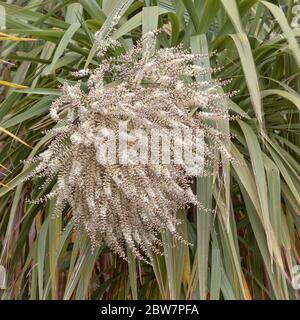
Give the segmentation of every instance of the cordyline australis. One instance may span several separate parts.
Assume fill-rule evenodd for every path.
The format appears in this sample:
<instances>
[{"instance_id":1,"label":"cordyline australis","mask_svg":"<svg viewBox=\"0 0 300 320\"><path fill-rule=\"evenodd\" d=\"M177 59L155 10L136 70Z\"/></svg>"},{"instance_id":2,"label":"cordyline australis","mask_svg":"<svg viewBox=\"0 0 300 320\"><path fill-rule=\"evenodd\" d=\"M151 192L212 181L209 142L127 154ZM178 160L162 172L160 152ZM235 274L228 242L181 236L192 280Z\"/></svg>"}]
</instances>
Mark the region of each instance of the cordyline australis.
<instances>
[{"instance_id":1,"label":"cordyline australis","mask_svg":"<svg viewBox=\"0 0 300 320\"><path fill-rule=\"evenodd\" d=\"M180 47L150 50L156 42L157 32L150 32L129 51L114 57L108 57L107 50L115 50L118 43L112 40L100 41L99 55L102 60L98 68L78 71L76 75L87 80L87 89L83 90L79 80L76 85L63 84L63 94L51 105L50 115L58 123L51 131L55 136L45 151L30 161L37 161L38 165L29 178L36 176L44 178L44 186L57 177L57 183L51 193L35 202L45 201L50 198L55 198L56 204L55 213L60 214L67 205L71 206L76 229L80 231L86 231L94 248L104 240L113 251L126 260L126 246L140 259L149 260L152 252L161 253L160 232L169 232L178 240L186 242L175 228L180 223L176 216L177 210L193 204L200 206L190 187L190 177L185 163L174 163L174 136L170 148L170 163L148 164L138 164L102 163L97 155L102 146L98 133L100 128L107 128L117 133L120 122L126 122L128 130L142 129L145 134L154 129L165 129L165 133L173 129L201 129L204 137L201 157L205 161L201 176L210 174L216 162L217 151L231 160L223 140L229 138L214 128L217 120L229 119L227 111L219 107L225 95L219 93L222 81L195 81L201 76L211 71L195 64L202 56L188 52ZM196 146L194 141L185 141L194 151Z\"/></svg>"}]
</instances>

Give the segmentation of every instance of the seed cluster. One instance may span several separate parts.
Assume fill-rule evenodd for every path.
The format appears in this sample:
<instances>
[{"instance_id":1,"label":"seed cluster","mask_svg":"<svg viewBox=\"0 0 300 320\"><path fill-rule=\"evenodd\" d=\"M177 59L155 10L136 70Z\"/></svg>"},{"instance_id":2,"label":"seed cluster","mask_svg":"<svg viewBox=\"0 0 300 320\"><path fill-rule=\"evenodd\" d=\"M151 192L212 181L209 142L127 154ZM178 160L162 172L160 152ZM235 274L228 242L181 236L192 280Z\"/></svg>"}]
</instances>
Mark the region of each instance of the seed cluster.
<instances>
[{"instance_id":1,"label":"seed cluster","mask_svg":"<svg viewBox=\"0 0 300 320\"><path fill-rule=\"evenodd\" d=\"M83 78L74 85L66 83L62 87L63 93L51 106L50 115L58 124L51 130L55 136L45 151L32 160L39 162L31 176L44 177L45 185L57 177L57 184L53 190L46 198L54 197L56 201L56 213L60 214L68 204L71 208L77 231L85 230L95 247L104 240L109 247L125 260L127 247L140 259L148 259L152 252L161 252L160 232L170 232L176 238L184 241L177 231L178 220L175 215L179 208L183 208L191 204L200 205L190 187L190 177L185 164L140 164L136 165L106 164L100 163L96 153L102 145L97 134L100 128L107 128L118 132L119 122L126 122L128 130L143 129L146 134L155 128L169 131L173 129L202 129L204 134L203 154L204 166L201 175L210 174L217 150L230 159L230 155L224 146L225 136L216 129L214 123L219 120L228 119L227 111L220 107L225 94L220 94L221 81L195 81L211 71L196 64L202 56L190 53L180 47L151 50L145 50L145 45L152 48L156 40L156 32L148 34L129 51L114 57L102 56L101 63L96 69L79 71L77 75ZM171 160L173 154L171 146ZM195 143L188 141L184 143Z\"/></svg>"}]
</instances>

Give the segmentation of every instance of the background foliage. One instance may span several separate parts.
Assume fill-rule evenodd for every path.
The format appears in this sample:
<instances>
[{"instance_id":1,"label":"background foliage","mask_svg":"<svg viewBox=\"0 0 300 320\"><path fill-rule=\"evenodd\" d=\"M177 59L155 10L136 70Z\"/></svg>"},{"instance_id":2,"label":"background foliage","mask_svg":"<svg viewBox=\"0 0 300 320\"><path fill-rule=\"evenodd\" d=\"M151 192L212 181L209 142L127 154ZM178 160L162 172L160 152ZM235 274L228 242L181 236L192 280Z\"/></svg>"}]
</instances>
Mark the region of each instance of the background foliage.
<instances>
[{"instance_id":1,"label":"background foliage","mask_svg":"<svg viewBox=\"0 0 300 320\"><path fill-rule=\"evenodd\" d=\"M1 184L0 192L0 292L2 299L279 299L298 299L299 295L291 285L292 266L300 264L300 200L300 141L299 136L300 80L299 76L300 58L299 40L300 29L290 29L290 23L293 18L293 0L279 1L285 8L284 12L277 1L241 0L144 0L64 0L9 0L0 2L1 51L0 147ZM214 215L200 211L178 212L183 220L181 230L193 245L189 248L177 243L168 235L163 235L164 243L174 245L165 247L166 256L155 256L153 267L135 260L129 251L129 264L111 254L105 244L92 252L85 235L77 236L72 229L69 209L60 217L52 218L53 202L41 205L26 202L50 191L39 189L39 181L23 182L23 177L33 168L20 162L44 149L50 137L44 132L53 125L48 113L50 104L60 93L59 86L65 81L74 81L70 73L87 65L94 67L98 62L94 54L93 41L94 33L102 26L107 27L112 23L114 14L118 8L122 8L122 16L113 32L113 38L121 40L124 49L130 48L143 33L160 26L164 31L159 37L159 46L166 47L181 44L195 52L218 52L209 59L205 58L198 63L223 68L217 75L224 79L233 79L227 90L239 90L238 94L224 103L231 113L244 116L240 120L229 123L224 121L218 123L219 129L234 134L229 148L242 165L229 164L223 158L223 168L210 177L198 179L195 188L200 201L217 211Z\"/></svg>"}]
</instances>

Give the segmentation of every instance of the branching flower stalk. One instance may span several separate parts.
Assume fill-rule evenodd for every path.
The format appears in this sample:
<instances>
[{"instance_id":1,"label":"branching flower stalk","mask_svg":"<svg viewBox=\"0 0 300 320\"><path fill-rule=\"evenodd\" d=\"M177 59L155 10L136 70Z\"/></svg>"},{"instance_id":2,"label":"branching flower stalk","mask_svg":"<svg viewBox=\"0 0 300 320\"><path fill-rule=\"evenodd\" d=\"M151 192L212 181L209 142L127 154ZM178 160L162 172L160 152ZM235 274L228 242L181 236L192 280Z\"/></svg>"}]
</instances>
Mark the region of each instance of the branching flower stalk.
<instances>
[{"instance_id":1,"label":"branching flower stalk","mask_svg":"<svg viewBox=\"0 0 300 320\"><path fill-rule=\"evenodd\" d=\"M171 160L169 164L161 164L142 163L135 165L115 163L103 164L99 159L98 153L102 146L98 133L100 128L107 128L117 133L120 122L126 122L128 130L141 129L147 134L150 130L201 129L204 135L203 151L204 167L199 175L204 176L210 174L216 161L216 150L231 160L230 152L225 148L224 139L229 139L215 128L215 121L230 118L225 110L219 106L225 95L219 93L222 81L195 81L199 76L212 71L198 66L194 63L202 57L184 50L180 47L155 50L151 55L143 50L146 41L150 45L156 41L156 32L150 32L128 52L115 57L106 57L104 47L98 48L102 56L101 64L96 69L79 71L77 75L87 80L88 89L83 91L80 79L74 86L66 83L62 87L63 93L51 106L50 115L58 124L51 130L55 137L45 151L32 160L39 163L29 178L36 176L44 178L45 185L57 177L57 187L41 201L52 197L56 199L55 214L61 214L67 205L71 206L76 228L79 232L85 229L94 247L104 241L117 254L126 260L126 246L140 259L149 260L151 252L160 253L162 244L160 237L160 232L169 232L178 240L185 241L176 229L180 222L176 217L177 210L193 204L200 206L190 187L190 176L185 163L180 164L174 163L174 146L170 148ZM110 42L114 47L118 44L114 41ZM184 141L196 147L191 141ZM150 139L145 147L150 147Z\"/></svg>"}]
</instances>

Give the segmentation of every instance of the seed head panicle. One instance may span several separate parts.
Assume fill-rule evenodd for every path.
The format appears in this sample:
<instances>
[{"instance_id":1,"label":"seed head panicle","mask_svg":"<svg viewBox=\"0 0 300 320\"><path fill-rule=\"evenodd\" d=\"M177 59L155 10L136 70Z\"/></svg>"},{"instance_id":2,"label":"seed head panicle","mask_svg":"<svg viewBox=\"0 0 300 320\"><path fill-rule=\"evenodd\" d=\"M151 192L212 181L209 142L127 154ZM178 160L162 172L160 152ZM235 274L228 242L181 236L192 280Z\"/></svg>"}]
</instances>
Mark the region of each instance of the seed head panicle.
<instances>
[{"instance_id":1,"label":"seed head panicle","mask_svg":"<svg viewBox=\"0 0 300 320\"><path fill-rule=\"evenodd\" d=\"M206 74L214 71L195 64L203 57L178 47L150 50L145 50L145 45L151 47L156 39L156 33L150 33L127 52L115 57L102 56L101 64L94 70L84 70L75 74L79 77L87 77L88 90L83 90L80 79L75 86L65 83L62 88L63 93L51 106L50 115L57 124L52 131L55 136L45 151L34 159L39 162L31 176L40 176L48 181L57 176L57 185L50 195L56 198L56 214L62 213L66 205L71 205L76 228L87 232L93 247L104 241L116 253L126 260L126 246L140 259L148 259L152 252L161 252L160 232L168 231L177 239L184 241L176 228L180 222L176 217L177 210L191 204L200 205L190 187L191 176L185 163L174 163L175 147L178 136L172 136L169 153L170 163L154 163L120 164L120 157L127 157L121 152L115 162L108 161L105 165L100 159L99 153L103 148L103 140L99 136L99 130L105 128L107 132L116 132L116 150L120 150L122 134L119 133L120 123L126 123L127 132L140 128L146 136L151 130L160 130L162 141L170 131L199 130L203 131L203 143L200 156L203 160L203 169L195 174L202 176L210 174L215 163L217 151L230 159L230 154L224 142L228 137L216 129L215 122L230 118L221 100L227 97L221 90L222 82L217 80L201 81ZM189 146L193 151L197 146L197 141L183 141L183 148ZM149 151L152 139L147 139L142 147ZM162 157L161 142L156 151ZM114 47L117 42L109 41Z\"/></svg>"}]
</instances>

